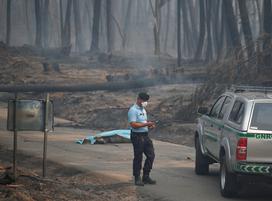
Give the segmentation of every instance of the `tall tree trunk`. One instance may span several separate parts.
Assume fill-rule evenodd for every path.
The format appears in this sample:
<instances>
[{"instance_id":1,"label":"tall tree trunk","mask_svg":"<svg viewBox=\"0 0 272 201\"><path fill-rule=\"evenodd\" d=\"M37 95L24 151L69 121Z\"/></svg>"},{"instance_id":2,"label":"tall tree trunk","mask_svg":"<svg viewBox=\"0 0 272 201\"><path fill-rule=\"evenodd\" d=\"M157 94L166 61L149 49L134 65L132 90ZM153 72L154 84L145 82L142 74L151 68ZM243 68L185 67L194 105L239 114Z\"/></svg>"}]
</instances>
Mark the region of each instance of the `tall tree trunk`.
<instances>
[{"instance_id":1,"label":"tall tree trunk","mask_svg":"<svg viewBox=\"0 0 272 201\"><path fill-rule=\"evenodd\" d=\"M29 9L28 11L29 5L29 1L25 1L25 11L26 25L27 33L28 43L31 44L32 44L32 34L30 25L29 16Z\"/></svg>"},{"instance_id":2,"label":"tall tree trunk","mask_svg":"<svg viewBox=\"0 0 272 201\"><path fill-rule=\"evenodd\" d=\"M80 11L79 2L81 2L77 0L73 0L73 5L74 17L75 33L76 42L75 45L77 47L75 47L77 51L81 52L83 51L83 47L84 47L82 39L83 39L82 32L81 19L80 15Z\"/></svg>"},{"instance_id":3,"label":"tall tree trunk","mask_svg":"<svg viewBox=\"0 0 272 201\"><path fill-rule=\"evenodd\" d=\"M43 43L43 47L48 48L49 44L49 0L44 0L43 11L42 18L43 16L42 29L42 33Z\"/></svg>"},{"instance_id":4,"label":"tall tree trunk","mask_svg":"<svg viewBox=\"0 0 272 201\"><path fill-rule=\"evenodd\" d=\"M228 25L229 30L228 34L229 34L231 39L232 45L233 48L237 48L240 49L241 47L241 41L239 33L236 19L233 8L232 3L232 1L228 0L223 0L224 10L226 17L227 27Z\"/></svg>"},{"instance_id":5,"label":"tall tree trunk","mask_svg":"<svg viewBox=\"0 0 272 201\"><path fill-rule=\"evenodd\" d=\"M255 3L258 14L259 24L260 28L259 32L262 33L263 31L263 17L260 6L260 1L258 0L256 0Z\"/></svg>"},{"instance_id":6,"label":"tall tree trunk","mask_svg":"<svg viewBox=\"0 0 272 201\"><path fill-rule=\"evenodd\" d=\"M67 57L70 54L71 50L71 18L72 4L72 0L68 0L67 5L65 17L65 21L63 30L62 41L62 54L66 55Z\"/></svg>"},{"instance_id":7,"label":"tall tree trunk","mask_svg":"<svg viewBox=\"0 0 272 201\"><path fill-rule=\"evenodd\" d=\"M207 31L207 44L206 55L206 59L205 57L206 62L210 62L212 60L213 56L212 37L211 39L211 15L212 9L211 9L214 4L215 3L210 1L212 0L206 0L206 9L207 17L206 21Z\"/></svg>"},{"instance_id":8,"label":"tall tree trunk","mask_svg":"<svg viewBox=\"0 0 272 201\"><path fill-rule=\"evenodd\" d=\"M181 6L182 11L183 27L183 33L184 39L183 37L184 52L188 54L185 55L188 57L192 51L192 44L193 44L191 36L192 34L191 29L189 25L188 14L188 2L186 1L182 1L183 4Z\"/></svg>"},{"instance_id":9,"label":"tall tree trunk","mask_svg":"<svg viewBox=\"0 0 272 201\"><path fill-rule=\"evenodd\" d=\"M60 37L61 35L60 40L61 38L60 42L61 47L62 45L62 43L64 35L64 31L63 28L64 30L63 21L63 0L59 0L59 9L60 19L59 17L60 21Z\"/></svg>"},{"instance_id":10,"label":"tall tree trunk","mask_svg":"<svg viewBox=\"0 0 272 201\"><path fill-rule=\"evenodd\" d=\"M196 38L197 40L198 35L197 26L196 27L197 23L197 19L196 16L195 11L197 8L198 7L194 6L194 2L193 1L189 1L187 2L188 6L188 11L190 15L191 29L191 34L190 34L192 45L192 49L194 49L194 51L195 51L197 43Z\"/></svg>"},{"instance_id":11,"label":"tall tree trunk","mask_svg":"<svg viewBox=\"0 0 272 201\"><path fill-rule=\"evenodd\" d=\"M263 15L264 13L263 20L263 34L264 38L263 43L264 59L264 64L268 66L269 65L271 64L271 41L272 27L271 22L272 24L272 17L271 4L271 0L264 0L263 9Z\"/></svg>"},{"instance_id":12,"label":"tall tree trunk","mask_svg":"<svg viewBox=\"0 0 272 201\"><path fill-rule=\"evenodd\" d=\"M41 0L35 0L35 11L36 27L36 31L35 46L40 47L41 49L42 45L42 30L41 13Z\"/></svg>"},{"instance_id":13,"label":"tall tree trunk","mask_svg":"<svg viewBox=\"0 0 272 201\"><path fill-rule=\"evenodd\" d=\"M107 16L107 46L108 44L107 48L107 52L110 53L113 51L114 47L114 34L113 17L113 9L112 0L107 0L106 8L107 12L106 14Z\"/></svg>"},{"instance_id":14,"label":"tall tree trunk","mask_svg":"<svg viewBox=\"0 0 272 201\"><path fill-rule=\"evenodd\" d=\"M224 49L227 49L223 47L225 47L226 35L226 27L225 12L223 12L223 6L224 6L222 2L221 3L221 25L219 33L218 42L218 48L219 48L217 56L217 61L218 61L223 57Z\"/></svg>"},{"instance_id":15,"label":"tall tree trunk","mask_svg":"<svg viewBox=\"0 0 272 201\"><path fill-rule=\"evenodd\" d=\"M160 5L160 0L155 0L155 9L153 10L154 20L155 18L154 23L153 29L154 39L154 54L156 55L160 55L160 24L161 14L160 10L161 12ZM152 3L150 0L150 4L152 7Z\"/></svg>"},{"instance_id":16,"label":"tall tree trunk","mask_svg":"<svg viewBox=\"0 0 272 201\"><path fill-rule=\"evenodd\" d=\"M247 54L249 58L253 56L252 55L254 52L253 40L252 35L248 13L248 10L246 4L246 0L239 0L238 2L239 6L240 16L241 18L242 28L244 35L245 41L247 48Z\"/></svg>"},{"instance_id":17,"label":"tall tree trunk","mask_svg":"<svg viewBox=\"0 0 272 201\"><path fill-rule=\"evenodd\" d=\"M126 47L128 42L129 30L129 26L131 22L131 16L132 4L133 0L129 0L126 12L126 15L124 23L124 31L123 29L124 38L122 42L122 45L123 51Z\"/></svg>"},{"instance_id":18,"label":"tall tree trunk","mask_svg":"<svg viewBox=\"0 0 272 201\"><path fill-rule=\"evenodd\" d=\"M6 24L6 44L9 45L10 45L10 41L11 29L11 0L7 0L7 16L6 21L7 19Z\"/></svg>"},{"instance_id":19,"label":"tall tree trunk","mask_svg":"<svg viewBox=\"0 0 272 201\"><path fill-rule=\"evenodd\" d=\"M215 6L214 4L212 13L215 14L212 17L212 27L213 31L212 31L214 38L214 52L216 57L217 57L220 50L219 51L220 47L219 45L220 37L220 15L219 15L221 11L221 1L216 1ZM222 27L222 22L221 25Z\"/></svg>"},{"instance_id":20,"label":"tall tree trunk","mask_svg":"<svg viewBox=\"0 0 272 201\"><path fill-rule=\"evenodd\" d=\"M181 1L179 0L177 0L177 66L180 67L181 65Z\"/></svg>"},{"instance_id":21,"label":"tall tree trunk","mask_svg":"<svg viewBox=\"0 0 272 201\"><path fill-rule=\"evenodd\" d=\"M166 54L167 50L167 46L168 40L169 30L170 16L170 1L168 1L167 4L167 8L166 23L166 32L164 44L164 51Z\"/></svg>"},{"instance_id":22,"label":"tall tree trunk","mask_svg":"<svg viewBox=\"0 0 272 201\"><path fill-rule=\"evenodd\" d=\"M93 13L93 23L92 36L92 40L90 50L92 52L98 52L99 50L99 29L101 13L101 0L94 0Z\"/></svg>"},{"instance_id":23,"label":"tall tree trunk","mask_svg":"<svg viewBox=\"0 0 272 201\"><path fill-rule=\"evenodd\" d=\"M200 60L201 58L204 44L205 32L205 4L204 0L199 0L199 8L200 16L199 14L200 19L199 24L199 35L197 48L194 59L196 60Z\"/></svg>"}]
</instances>

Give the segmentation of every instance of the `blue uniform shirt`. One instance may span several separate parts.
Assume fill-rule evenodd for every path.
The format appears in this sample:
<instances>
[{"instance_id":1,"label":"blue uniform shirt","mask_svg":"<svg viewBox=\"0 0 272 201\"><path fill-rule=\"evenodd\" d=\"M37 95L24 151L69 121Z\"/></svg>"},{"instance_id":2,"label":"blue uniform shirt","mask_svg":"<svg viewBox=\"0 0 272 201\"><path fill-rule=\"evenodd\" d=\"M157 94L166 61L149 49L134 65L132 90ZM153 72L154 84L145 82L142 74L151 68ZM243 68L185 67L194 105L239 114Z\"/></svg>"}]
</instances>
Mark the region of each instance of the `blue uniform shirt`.
<instances>
[{"instance_id":1,"label":"blue uniform shirt","mask_svg":"<svg viewBox=\"0 0 272 201\"><path fill-rule=\"evenodd\" d=\"M128 121L129 123L133 122L146 123L147 121L147 115L146 110L142 107L141 107L136 104L132 105L134 106L131 106L128 112ZM134 132L148 132L148 127L146 126L147 127L143 127L135 129L136 128L132 128L130 129Z\"/></svg>"}]
</instances>

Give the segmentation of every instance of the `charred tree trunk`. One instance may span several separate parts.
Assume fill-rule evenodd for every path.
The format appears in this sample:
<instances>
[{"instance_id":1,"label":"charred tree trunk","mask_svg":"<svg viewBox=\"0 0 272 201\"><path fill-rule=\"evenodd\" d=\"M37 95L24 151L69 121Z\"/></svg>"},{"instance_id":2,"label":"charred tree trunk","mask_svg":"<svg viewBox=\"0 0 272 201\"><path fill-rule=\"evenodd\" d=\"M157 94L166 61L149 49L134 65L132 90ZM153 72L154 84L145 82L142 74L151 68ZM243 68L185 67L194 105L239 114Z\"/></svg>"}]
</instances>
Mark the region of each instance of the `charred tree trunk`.
<instances>
[{"instance_id":1,"label":"charred tree trunk","mask_svg":"<svg viewBox=\"0 0 272 201\"><path fill-rule=\"evenodd\" d=\"M11 29L11 0L7 0L7 11L6 26L6 44L9 45L10 45L10 41Z\"/></svg>"},{"instance_id":2,"label":"charred tree trunk","mask_svg":"<svg viewBox=\"0 0 272 201\"><path fill-rule=\"evenodd\" d=\"M197 40L198 35L198 31L196 26L197 22L197 20L195 14L195 10L198 8L192 4L194 4L193 1L189 1L187 2L188 6L188 11L190 15L191 29L191 36L192 46L194 50L195 51L197 43L196 38Z\"/></svg>"},{"instance_id":3,"label":"charred tree trunk","mask_svg":"<svg viewBox=\"0 0 272 201\"><path fill-rule=\"evenodd\" d=\"M28 43L31 44L32 44L32 35L29 18L29 9L28 11L29 5L29 1L25 1L25 13L26 23L27 33Z\"/></svg>"},{"instance_id":4,"label":"charred tree trunk","mask_svg":"<svg viewBox=\"0 0 272 201\"><path fill-rule=\"evenodd\" d=\"M44 0L43 11L42 18L43 16L42 29L42 33L43 43L43 47L48 48L49 44L49 29L48 31L49 23L48 25L49 21L49 0Z\"/></svg>"},{"instance_id":5,"label":"charred tree trunk","mask_svg":"<svg viewBox=\"0 0 272 201\"><path fill-rule=\"evenodd\" d=\"M235 17L233 8L232 3L232 1L228 0L223 0L224 10L226 18L226 22L229 30L228 34L229 34L232 44L232 47L235 48L240 49L241 47L241 41L238 29L237 22Z\"/></svg>"},{"instance_id":6,"label":"charred tree trunk","mask_svg":"<svg viewBox=\"0 0 272 201\"><path fill-rule=\"evenodd\" d=\"M114 35L113 18L113 9L112 0L107 0L106 8L107 14L106 12L107 22L107 46L108 44L107 48L107 52L110 53L113 51L114 47Z\"/></svg>"},{"instance_id":7,"label":"charred tree trunk","mask_svg":"<svg viewBox=\"0 0 272 201\"><path fill-rule=\"evenodd\" d=\"M154 54L156 55L160 55L160 21L161 17L160 6L160 0L155 0L155 9L153 11L153 15L155 20L154 21L153 31L154 37ZM152 7L152 3L150 0L150 4Z\"/></svg>"},{"instance_id":8,"label":"charred tree trunk","mask_svg":"<svg viewBox=\"0 0 272 201\"><path fill-rule=\"evenodd\" d=\"M181 1L184 3L181 6L182 12L183 28L183 38L184 52L188 53L185 55L188 57L192 51L192 44L193 44L191 36L192 34L191 29L189 25L188 14L188 8L187 1Z\"/></svg>"},{"instance_id":9,"label":"charred tree trunk","mask_svg":"<svg viewBox=\"0 0 272 201\"><path fill-rule=\"evenodd\" d=\"M63 0L60 0L59 5L59 9L60 19L59 17L60 21L60 34L61 38L60 36L60 42L61 44L60 45L62 46L62 40L64 39L62 39L64 35L64 31L63 28L64 30L63 21Z\"/></svg>"},{"instance_id":10,"label":"charred tree trunk","mask_svg":"<svg viewBox=\"0 0 272 201\"><path fill-rule=\"evenodd\" d=\"M132 0L129 0L128 4L127 9L126 15L124 23L124 28L123 33L124 37L122 43L122 45L123 51L126 47L128 42L129 30L129 25L131 21L131 14L132 4Z\"/></svg>"},{"instance_id":11,"label":"charred tree trunk","mask_svg":"<svg viewBox=\"0 0 272 201\"><path fill-rule=\"evenodd\" d=\"M246 45L247 49L247 54L249 58L253 56L252 55L254 52L253 40L252 36L252 32L251 30L249 18L248 11L246 4L246 0L240 0L238 1L239 5L240 16L241 18L242 28L244 35Z\"/></svg>"},{"instance_id":12,"label":"charred tree trunk","mask_svg":"<svg viewBox=\"0 0 272 201\"><path fill-rule=\"evenodd\" d=\"M92 40L90 50L92 52L98 52L99 50L99 29L101 13L101 0L94 0L93 13L93 23L92 36Z\"/></svg>"},{"instance_id":13,"label":"charred tree trunk","mask_svg":"<svg viewBox=\"0 0 272 201\"><path fill-rule=\"evenodd\" d=\"M84 47L83 43L82 38L83 40L82 32L81 19L80 14L79 1L77 0L73 0L73 5L74 17L75 33L75 39L76 41L75 46L77 47L75 47L77 51L82 52L83 50L83 45Z\"/></svg>"},{"instance_id":14,"label":"charred tree trunk","mask_svg":"<svg viewBox=\"0 0 272 201\"><path fill-rule=\"evenodd\" d=\"M218 46L219 50L216 52L218 52L217 55L217 61L218 61L223 57L224 47L225 49L226 30L225 13L223 11L224 7L223 9L223 4L221 1L221 23L220 32L218 38L219 38L218 41Z\"/></svg>"},{"instance_id":15,"label":"charred tree trunk","mask_svg":"<svg viewBox=\"0 0 272 201\"><path fill-rule=\"evenodd\" d=\"M207 43L206 56L205 60L206 62L210 62L212 60L213 56L212 38L211 35L211 13L212 9L211 9L214 3L214 2L209 1L211 0L206 0L206 5L207 17L206 21L207 31Z\"/></svg>"},{"instance_id":16,"label":"charred tree trunk","mask_svg":"<svg viewBox=\"0 0 272 201\"><path fill-rule=\"evenodd\" d=\"M181 1L179 0L177 0L177 64L179 68L181 65Z\"/></svg>"},{"instance_id":17,"label":"charred tree trunk","mask_svg":"<svg viewBox=\"0 0 272 201\"><path fill-rule=\"evenodd\" d=\"M205 30L205 4L204 0L199 0L199 8L200 16L199 14L200 19L199 24L199 35L197 48L194 59L196 60L200 60L202 56L203 46L204 46Z\"/></svg>"},{"instance_id":18,"label":"charred tree trunk","mask_svg":"<svg viewBox=\"0 0 272 201\"><path fill-rule=\"evenodd\" d=\"M212 13L213 13L212 20L212 27L213 31L212 31L214 39L214 56L216 56L217 57L220 50L220 41L220 25L223 26L221 21L221 23L220 23L220 19L220 15L219 15L221 11L220 12L221 5L220 7L221 1L216 1L215 5L213 6Z\"/></svg>"},{"instance_id":19,"label":"charred tree trunk","mask_svg":"<svg viewBox=\"0 0 272 201\"><path fill-rule=\"evenodd\" d=\"M264 61L264 65L269 66L271 63L271 41L272 27L271 22L272 24L272 17L271 4L271 0L264 0L263 9L263 15L264 13L263 20L263 38L264 36L263 43Z\"/></svg>"},{"instance_id":20,"label":"charred tree trunk","mask_svg":"<svg viewBox=\"0 0 272 201\"><path fill-rule=\"evenodd\" d=\"M68 56L70 54L71 50L71 18L72 4L72 0L68 0L67 5L65 17L65 21L63 30L62 41L62 54L66 56Z\"/></svg>"},{"instance_id":21,"label":"charred tree trunk","mask_svg":"<svg viewBox=\"0 0 272 201\"><path fill-rule=\"evenodd\" d=\"M36 27L36 31L35 46L40 47L41 49L42 45L42 28L41 11L41 0L35 0L35 11Z\"/></svg>"},{"instance_id":22,"label":"charred tree trunk","mask_svg":"<svg viewBox=\"0 0 272 201\"><path fill-rule=\"evenodd\" d=\"M169 31L170 16L170 3L168 0L167 4L167 8L166 23L166 32L164 44L164 51L166 54L167 50L168 39Z\"/></svg>"}]
</instances>

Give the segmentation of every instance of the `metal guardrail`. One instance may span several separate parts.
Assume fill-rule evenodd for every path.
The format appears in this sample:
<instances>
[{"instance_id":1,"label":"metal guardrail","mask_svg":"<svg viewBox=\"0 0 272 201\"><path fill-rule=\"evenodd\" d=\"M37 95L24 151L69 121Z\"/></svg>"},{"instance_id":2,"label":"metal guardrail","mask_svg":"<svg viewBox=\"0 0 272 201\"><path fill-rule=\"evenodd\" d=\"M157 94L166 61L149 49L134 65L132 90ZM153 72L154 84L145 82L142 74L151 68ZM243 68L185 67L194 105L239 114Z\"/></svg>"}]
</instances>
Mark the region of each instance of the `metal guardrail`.
<instances>
[{"instance_id":1,"label":"metal guardrail","mask_svg":"<svg viewBox=\"0 0 272 201\"><path fill-rule=\"evenodd\" d=\"M158 84L160 80L152 79L153 80L150 79L146 80L129 81L125 82L112 82L96 84L88 84L66 85L15 85L0 85L0 92L11 92L15 93L22 92L76 92L93 91L102 90L111 91L115 91L127 89L133 89L146 87L150 86L154 86Z\"/></svg>"},{"instance_id":2,"label":"metal guardrail","mask_svg":"<svg viewBox=\"0 0 272 201\"><path fill-rule=\"evenodd\" d=\"M268 87L256 86L252 86L240 85L242 86L236 85L232 85L230 88L230 90L234 92L235 93L250 92L264 92L262 93L272 92L272 87Z\"/></svg>"}]
</instances>

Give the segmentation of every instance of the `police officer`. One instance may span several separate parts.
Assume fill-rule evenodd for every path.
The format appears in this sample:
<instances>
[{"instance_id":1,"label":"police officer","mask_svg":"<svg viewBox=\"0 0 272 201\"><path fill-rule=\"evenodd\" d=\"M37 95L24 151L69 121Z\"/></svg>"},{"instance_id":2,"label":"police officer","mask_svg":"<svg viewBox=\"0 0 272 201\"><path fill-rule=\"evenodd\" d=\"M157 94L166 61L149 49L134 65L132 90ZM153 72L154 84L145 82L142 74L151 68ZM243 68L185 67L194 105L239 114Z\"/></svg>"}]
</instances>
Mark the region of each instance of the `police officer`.
<instances>
[{"instance_id":1,"label":"police officer","mask_svg":"<svg viewBox=\"0 0 272 201\"><path fill-rule=\"evenodd\" d=\"M155 123L147 120L147 114L145 108L149 99L149 94L142 92L138 94L137 101L134 105L131 106L128 112L128 120L130 124L131 128L131 141L133 145L134 152L133 167L133 175L135 178L135 185L140 186L144 186L144 184L156 184L156 181L150 178L150 174L155 156L153 144L151 140L148 135L148 128L155 128ZM143 174L142 181L140 175L142 167L142 163L143 153L145 154L146 158L143 169Z\"/></svg>"}]
</instances>

